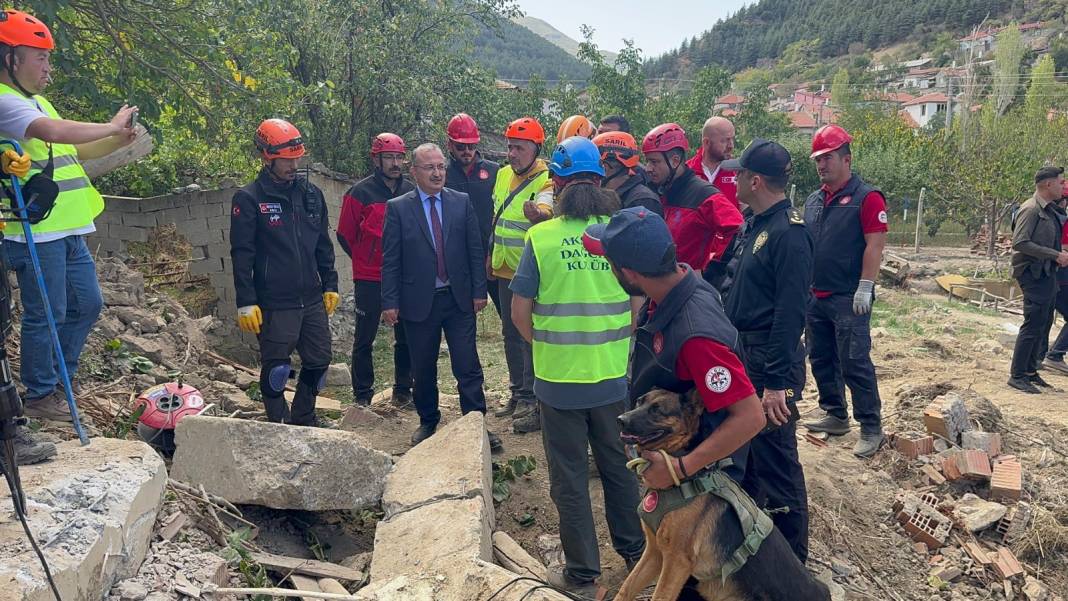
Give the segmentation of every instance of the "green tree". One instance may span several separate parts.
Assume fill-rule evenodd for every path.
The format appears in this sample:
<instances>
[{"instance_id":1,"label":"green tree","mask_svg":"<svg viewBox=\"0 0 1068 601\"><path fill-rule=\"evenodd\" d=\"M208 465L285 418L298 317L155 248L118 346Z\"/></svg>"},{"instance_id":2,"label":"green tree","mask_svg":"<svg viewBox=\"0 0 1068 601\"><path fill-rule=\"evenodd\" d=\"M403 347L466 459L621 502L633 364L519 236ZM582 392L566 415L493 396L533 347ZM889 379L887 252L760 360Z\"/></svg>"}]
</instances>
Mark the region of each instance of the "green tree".
<instances>
[{"instance_id":1,"label":"green tree","mask_svg":"<svg viewBox=\"0 0 1068 601\"><path fill-rule=\"evenodd\" d=\"M995 49L995 54L993 90L993 103L996 117L1003 115L1016 98L1021 78L1020 67L1026 48L1017 25L1012 24L997 35L997 45Z\"/></svg>"},{"instance_id":2,"label":"green tree","mask_svg":"<svg viewBox=\"0 0 1068 601\"><path fill-rule=\"evenodd\" d=\"M1033 118L1044 118L1048 110L1060 104L1064 96L1064 85L1056 81L1054 74L1055 68L1053 56L1044 55L1034 67L1031 74L1031 81L1025 97L1025 107L1028 114Z\"/></svg>"},{"instance_id":3,"label":"green tree","mask_svg":"<svg viewBox=\"0 0 1068 601\"><path fill-rule=\"evenodd\" d=\"M734 120L737 131L737 146L743 148L754 138L777 139L792 132L787 116L783 113L770 111L768 107L771 96L771 90L766 88L751 91L738 115Z\"/></svg>"}]
</instances>

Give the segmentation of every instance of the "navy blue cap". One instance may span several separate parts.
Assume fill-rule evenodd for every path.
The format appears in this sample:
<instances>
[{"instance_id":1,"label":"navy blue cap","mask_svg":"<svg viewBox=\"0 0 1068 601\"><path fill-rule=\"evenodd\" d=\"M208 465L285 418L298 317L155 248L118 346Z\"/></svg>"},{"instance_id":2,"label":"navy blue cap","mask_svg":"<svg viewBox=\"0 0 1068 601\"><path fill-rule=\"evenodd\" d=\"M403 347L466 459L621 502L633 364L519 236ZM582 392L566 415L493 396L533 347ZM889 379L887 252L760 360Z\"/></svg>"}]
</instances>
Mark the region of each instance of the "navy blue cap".
<instances>
[{"instance_id":1,"label":"navy blue cap","mask_svg":"<svg viewBox=\"0 0 1068 601\"><path fill-rule=\"evenodd\" d=\"M583 239L585 249L592 254L606 257L618 267L631 269L643 273L659 273L672 266L676 262L675 245L665 222L659 215L643 207L631 207L615 212L607 223L593 224L586 229Z\"/></svg>"},{"instance_id":2,"label":"navy blue cap","mask_svg":"<svg viewBox=\"0 0 1068 601\"><path fill-rule=\"evenodd\" d=\"M791 157L787 149L776 142L755 138L738 159L724 161L721 165L724 170L735 171L744 169L770 177L787 177L791 171Z\"/></svg>"}]
</instances>

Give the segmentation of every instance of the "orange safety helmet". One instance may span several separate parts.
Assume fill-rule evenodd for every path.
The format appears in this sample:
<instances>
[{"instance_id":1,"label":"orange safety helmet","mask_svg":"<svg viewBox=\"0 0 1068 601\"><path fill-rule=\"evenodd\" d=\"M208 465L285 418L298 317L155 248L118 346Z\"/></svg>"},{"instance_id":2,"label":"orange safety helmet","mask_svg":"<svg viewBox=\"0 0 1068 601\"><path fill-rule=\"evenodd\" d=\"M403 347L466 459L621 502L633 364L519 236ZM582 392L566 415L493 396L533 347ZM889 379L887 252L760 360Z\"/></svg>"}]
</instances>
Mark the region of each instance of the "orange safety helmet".
<instances>
[{"instance_id":1,"label":"orange safety helmet","mask_svg":"<svg viewBox=\"0 0 1068 601\"><path fill-rule=\"evenodd\" d=\"M257 128L254 140L256 146L261 152L263 157L269 160L281 158L288 159L296 159L304 156L305 149L300 132L295 126L283 119L266 119Z\"/></svg>"},{"instance_id":2,"label":"orange safety helmet","mask_svg":"<svg viewBox=\"0 0 1068 601\"><path fill-rule=\"evenodd\" d=\"M465 113L459 113L451 118L446 129L447 137L455 143L464 144L477 144L480 140L480 134L477 123L472 117Z\"/></svg>"},{"instance_id":3,"label":"orange safety helmet","mask_svg":"<svg viewBox=\"0 0 1068 601\"><path fill-rule=\"evenodd\" d=\"M666 123L657 126L650 130L643 139L642 148L642 153L659 152L665 152L672 149L679 149L684 152L688 152L689 146L685 132L680 126L674 123Z\"/></svg>"},{"instance_id":4,"label":"orange safety helmet","mask_svg":"<svg viewBox=\"0 0 1068 601\"><path fill-rule=\"evenodd\" d=\"M818 157L838 149L852 141L852 136L843 128L837 125L831 124L823 127L816 131L813 137L812 144L812 151L810 157L814 159Z\"/></svg>"},{"instance_id":5,"label":"orange safety helmet","mask_svg":"<svg viewBox=\"0 0 1068 601\"><path fill-rule=\"evenodd\" d=\"M601 161L613 159L631 170L639 165L638 148L636 142L631 134L620 131L611 131L596 135L592 141L600 151Z\"/></svg>"},{"instance_id":6,"label":"orange safety helmet","mask_svg":"<svg viewBox=\"0 0 1068 601\"><path fill-rule=\"evenodd\" d=\"M586 138L592 138L596 130L592 122L586 117L582 115L574 115L565 119L561 124L557 133L557 142L561 144L565 139L576 136Z\"/></svg>"},{"instance_id":7,"label":"orange safety helmet","mask_svg":"<svg viewBox=\"0 0 1068 601\"><path fill-rule=\"evenodd\" d=\"M522 117L509 124L504 134L506 138L519 139L531 141L539 145L543 144L545 140L545 133L543 128L539 122L535 119L530 117Z\"/></svg>"},{"instance_id":8,"label":"orange safety helmet","mask_svg":"<svg viewBox=\"0 0 1068 601\"><path fill-rule=\"evenodd\" d=\"M373 139L370 153L372 156L386 152L399 153L404 154L406 151L406 145L403 139L399 136L392 133L385 132L379 134Z\"/></svg>"},{"instance_id":9,"label":"orange safety helmet","mask_svg":"<svg viewBox=\"0 0 1068 601\"><path fill-rule=\"evenodd\" d=\"M51 33L46 25L36 18L24 12L11 9L7 9L0 13L0 43L13 47L24 46L46 50L52 50L55 46L54 40Z\"/></svg>"}]
</instances>

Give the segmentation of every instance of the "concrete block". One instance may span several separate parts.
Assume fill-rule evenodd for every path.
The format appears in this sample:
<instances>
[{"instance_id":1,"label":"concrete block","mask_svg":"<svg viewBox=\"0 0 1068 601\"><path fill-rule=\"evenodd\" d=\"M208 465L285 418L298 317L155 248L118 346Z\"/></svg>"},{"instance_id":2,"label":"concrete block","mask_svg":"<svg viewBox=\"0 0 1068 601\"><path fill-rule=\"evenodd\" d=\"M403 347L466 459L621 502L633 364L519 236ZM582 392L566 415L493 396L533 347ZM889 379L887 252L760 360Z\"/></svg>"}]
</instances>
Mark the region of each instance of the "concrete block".
<instances>
[{"instance_id":1,"label":"concrete block","mask_svg":"<svg viewBox=\"0 0 1068 601\"><path fill-rule=\"evenodd\" d=\"M479 495L472 498L457 500L445 500L411 509L379 523L376 528L370 575L372 584L403 574L416 574L433 570L455 573L457 567L479 560L492 561L491 525L483 497Z\"/></svg>"},{"instance_id":2,"label":"concrete block","mask_svg":"<svg viewBox=\"0 0 1068 601\"><path fill-rule=\"evenodd\" d=\"M110 238L94 236L87 239L87 244L92 254L96 255L100 254L105 256L115 254L125 250L125 245L122 241Z\"/></svg>"},{"instance_id":3,"label":"concrete block","mask_svg":"<svg viewBox=\"0 0 1068 601\"><path fill-rule=\"evenodd\" d=\"M480 412L470 412L465 416L449 424L430 438L411 449L399 459L393 472L389 475L383 501L383 509L388 517L446 499L482 498L489 522L493 524L492 485L492 467L484 417Z\"/></svg>"},{"instance_id":4,"label":"concrete block","mask_svg":"<svg viewBox=\"0 0 1068 601\"><path fill-rule=\"evenodd\" d=\"M219 202L204 202L204 203L189 204L189 212L191 217L196 218L206 218L225 217L229 218L230 210L231 206L229 202L224 204Z\"/></svg>"},{"instance_id":5,"label":"concrete block","mask_svg":"<svg viewBox=\"0 0 1068 601\"><path fill-rule=\"evenodd\" d=\"M169 223L176 224L190 220L190 215L188 207L184 205L176 205L162 211L162 216L158 216L157 219L160 224Z\"/></svg>"},{"instance_id":6,"label":"concrete block","mask_svg":"<svg viewBox=\"0 0 1068 601\"><path fill-rule=\"evenodd\" d=\"M188 270L191 275L201 275L224 272L221 260L216 258L205 258L200 260L190 262Z\"/></svg>"},{"instance_id":7,"label":"concrete block","mask_svg":"<svg viewBox=\"0 0 1068 601\"><path fill-rule=\"evenodd\" d=\"M934 441L932 437L919 432L903 432L895 435L894 443L897 450L903 455L911 460L915 460L921 455L926 455L934 453Z\"/></svg>"},{"instance_id":8,"label":"concrete block","mask_svg":"<svg viewBox=\"0 0 1068 601\"><path fill-rule=\"evenodd\" d=\"M966 431L961 434L961 446L965 449L983 450L990 457L995 457L1001 454L1001 444L1002 442L1000 433L994 433L978 431Z\"/></svg>"},{"instance_id":9,"label":"concrete block","mask_svg":"<svg viewBox=\"0 0 1068 601\"><path fill-rule=\"evenodd\" d=\"M134 227L118 224L111 224L108 231L109 237L118 239L129 242L147 242L150 230L145 228Z\"/></svg>"},{"instance_id":10,"label":"concrete block","mask_svg":"<svg viewBox=\"0 0 1068 601\"><path fill-rule=\"evenodd\" d=\"M954 516L968 532L976 533L995 525L1007 514L1007 508L1003 505L990 501L986 501L971 493L966 493L957 503L954 509Z\"/></svg>"},{"instance_id":11,"label":"concrete block","mask_svg":"<svg viewBox=\"0 0 1068 601\"><path fill-rule=\"evenodd\" d=\"M992 470L990 488L990 499L1003 499L1020 500L1022 493L1022 466L1018 461L1014 460L996 461Z\"/></svg>"},{"instance_id":12,"label":"concrete block","mask_svg":"<svg viewBox=\"0 0 1068 601\"><path fill-rule=\"evenodd\" d=\"M229 214L211 217L207 217L207 227L210 229L216 229L225 232L229 232L231 224L231 218Z\"/></svg>"},{"instance_id":13,"label":"concrete block","mask_svg":"<svg viewBox=\"0 0 1068 601\"><path fill-rule=\"evenodd\" d=\"M184 225L180 229L181 233L191 245L208 245L225 241L221 231Z\"/></svg>"},{"instance_id":14,"label":"concrete block","mask_svg":"<svg viewBox=\"0 0 1068 601\"><path fill-rule=\"evenodd\" d=\"M154 228L158 225L156 213L127 212L122 215L122 224L133 227L148 228Z\"/></svg>"},{"instance_id":15,"label":"concrete block","mask_svg":"<svg viewBox=\"0 0 1068 601\"><path fill-rule=\"evenodd\" d=\"M20 468L29 510L28 521L46 555L61 597L69 600L104 599L114 583L134 575L145 558L153 535L154 524L163 499L167 478L165 466L156 452L142 442L99 437L84 448L75 440L57 444L58 455L50 462ZM0 601L52 601L53 597L36 556L27 543L21 525L15 519L4 519L0 524ZM0 488L0 501L10 514L11 500L6 486Z\"/></svg>"},{"instance_id":16,"label":"concrete block","mask_svg":"<svg viewBox=\"0 0 1068 601\"><path fill-rule=\"evenodd\" d=\"M191 254L190 258L195 261L206 258L208 255L206 251L208 247L204 246L194 246L191 250Z\"/></svg>"},{"instance_id":17,"label":"concrete block","mask_svg":"<svg viewBox=\"0 0 1068 601\"><path fill-rule=\"evenodd\" d=\"M967 479L976 480L989 480L991 476L991 468L989 456L984 451L969 449L961 452L956 455L956 459L957 467L963 477Z\"/></svg>"},{"instance_id":18,"label":"concrete block","mask_svg":"<svg viewBox=\"0 0 1068 601\"><path fill-rule=\"evenodd\" d=\"M379 503L392 462L390 456L372 448L355 434L342 431L245 420L199 416L182 419L176 430L176 452L172 466L174 478L196 486L203 485L207 491L235 503L256 504L279 509L299 509L313 511L336 509L358 510Z\"/></svg>"},{"instance_id":19,"label":"concrete block","mask_svg":"<svg viewBox=\"0 0 1068 601\"><path fill-rule=\"evenodd\" d=\"M233 275L223 272L209 273L209 281L211 286L217 290L222 289L231 289L233 285Z\"/></svg>"},{"instance_id":20,"label":"concrete block","mask_svg":"<svg viewBox=\"0 0 1068 601\"><path fill-rule=\"evenodd\" d=\"M968 414L963 397L959 393L950 392L937 398L925 408L923 418L926 429L930 434L940 436L954 443L959 443L962 432L972 429L968 418Z\"/></svg>"},{"instance_id":21,"label":"concrete block","mask_svg":"<svg viewBox=\"0 0 1068 601\"><path fill-rule=\"evenodd\" d=\"M228 241L218 243L210 244L204 247L206 256L217 258L229 258L231 247Z\"/></svg>"}]
</instances>

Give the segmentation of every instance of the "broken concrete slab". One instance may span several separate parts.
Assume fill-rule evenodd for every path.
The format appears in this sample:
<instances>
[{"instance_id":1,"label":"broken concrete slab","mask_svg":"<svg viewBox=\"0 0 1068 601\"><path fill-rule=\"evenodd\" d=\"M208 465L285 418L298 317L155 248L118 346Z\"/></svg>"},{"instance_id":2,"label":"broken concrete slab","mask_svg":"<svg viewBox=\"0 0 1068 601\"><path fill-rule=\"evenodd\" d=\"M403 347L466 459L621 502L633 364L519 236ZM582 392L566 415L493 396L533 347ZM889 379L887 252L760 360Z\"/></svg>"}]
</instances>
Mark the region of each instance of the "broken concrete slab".
<instances>
[{"instance_id":1,"label":"broken concrete slab","mask_svg":"<svg viewBox=\"0 0 1068 601\"><path fill-rule=\"evenodd\" d=\"M236 419L191 415L180 422L175 435L177 449L173 462L173 478L194 486L203 485L207 491L233 503L261 505L277 509L328 510L358 510L378 503L381 499L386 477L393 464L388 454L375 450L352 432Z\"/></svg>"},{"instance_id":2,"label":"broken concrete slab","mask_svg":"<svg viewBox=\"0 0 1068 601\"><path fill-rule=\"evenodd\" d=\"M402 512L444 499L465 499L481 496L488 511L489 524L493 525L492 484L492 467L484 417L480 412L470 412L439 431L404 454L388 477L382 503L387 519Z\"/></svg>"},{"instance_id":3,"label":"broken concrete slab","mask_svg":"<svg viewBox=\"0 0 1068 601\"><path fill-rule=\"evenodd\" d=\"M346 408L339 425L342 429L357 428L361 426L372 426L380 424L384 421L383 417L375 413L366 407L358 405L351 405Z\"/></svg>"},{"instance_id":4,"label":"broken concrete slab","mask_svg":"<svg viewBox=\"0 0 1068 601\"><path fill-rule=\"evenodd\" d=\"M979 532L996 524L1006 515L1008 509L1003 504L985 500L971 493L967 493L955 504L954 515L966 530L973 533Z\"/></svg>"},{"instance_id":5,"label":"broken concrete slab","mask_svg":"<svg viewBox=\"0 0 1068 601\"><path fill-rule=\"evenodd\" d=\"M58 454L51 462L20 468L23 486L26 492L29 524L45 554L62 598L67 600L102 599L114 583L135 574L148 550L156 517L162 502L167 479L166 467L154 450L141 442L96 437L89 446L83 447L76 440L57 444ZM52 601L53 597L36 556L28 544L18 520L0 521L0 601ZM11 500L4 486L0 502L10 512Z\"/></svg>"},{"instance_id":6,"label":"broken concrete slab","mask_svg":"<svg viewBox=\"0 0 1068 601\"><path fill-rule=\"evenodd\" d=\"M410 509L377 524L375 535L375 542L370 571L371 582L384 581L397 575L426 573L433 570L453 571L458 566L477 560L492 561L491 522L492 509L487 511L483 496L479 495L472 498L459 500L444 500Z\"/></svg>"},{"instance_id":7,"label":"broken concrete slab","mask_svg":"<svg viewBox=\"0 0 1068 601\"><path fill-rule=\"evenodd\" d=\"M348 365L343 363L330 364L327 370L326 377L326 385L332 387L352 386L352 382L350 369Z\"/></svg>"},{"instance_id":8,"label":"broken concrete slab","mask_svg":"<svg viewBox=\"0 0 1068 601\"><path fill-rule=\"evenodd\" d=\"M959 443L962 432L972 429L968 416L964 398L958 392L951 391L937 398L924 409L923 420L927 431L933 435L940 436L954 443Z\"/></svg>"},{"instance_id":9,"label":"broken concrete slab","mask_svg":"<svg viewBox=\"0 0 1068 601\"><path fill-rule=\"evenodd\" d=\"M1001 435L998 433L985 432L973 430L971 431L966 431L961 434L961 446L965 449L973 449L985 451L989 457L995 457L1001 453Z\"/></svg>"},{"instance_id":10,"label":"broken concrete slab","mask_svg":"<svg viewBox=\"0 0 1068 601\"><path fill-rule=\"evenodd\" d=\"M381 582L374 581L356 593L356 598L362 601L466 601L486 599L493 597L494 601L565 601L569 598L551 589L539 588L539 582L517 581L515 574L498 566L480 560L469 563L461 563L450 568L415 574L403 574Z\"/></svg>"},{"instance_id":11,"label":"broken concrete slab","mask_svg":"<svg viewBox=\"0 0 1068 601\"><path fill-rule=\"evenodd\" d=\"M1038 580L1030 576L1026 576L1022 591L1027 601L1049 601L1051 596L1049 589Z\"/></svg>"},{"instance_id":12,"label":"broken concrete slab","mask_svg":"<svg viewBox=\"0 0 1068 601\"><path fill-rule=\"evenodd\" d=\"M546 579L546 567L528 553L511 537L503 531L493 532L492 538L494 557L497 564L520 576L536 578L542 580Z\"/></svg>"}]
</instances>

